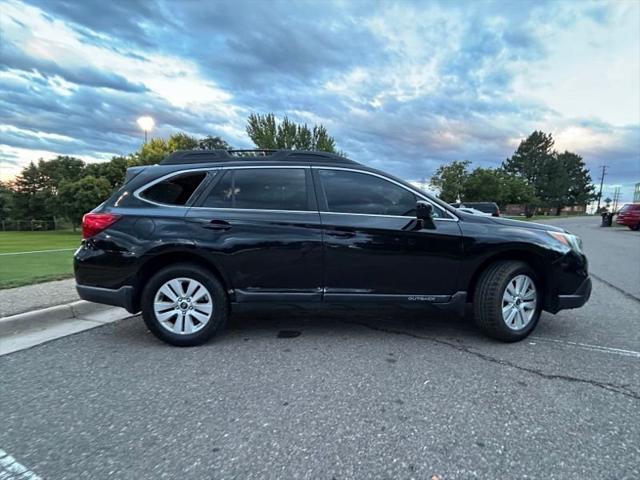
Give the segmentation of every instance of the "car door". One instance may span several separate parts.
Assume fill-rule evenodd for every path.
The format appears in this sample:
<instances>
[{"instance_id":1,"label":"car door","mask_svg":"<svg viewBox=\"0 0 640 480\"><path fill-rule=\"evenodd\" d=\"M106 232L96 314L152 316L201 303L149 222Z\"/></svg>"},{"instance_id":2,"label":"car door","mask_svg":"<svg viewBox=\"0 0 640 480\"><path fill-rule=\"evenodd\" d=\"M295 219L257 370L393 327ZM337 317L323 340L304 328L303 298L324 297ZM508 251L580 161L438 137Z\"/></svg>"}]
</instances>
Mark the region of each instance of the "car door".
<instances>
[{"instance_id":1,"label":"car door","mask_svg":"<svg viewBox=\"0 0 640 480\"><path fill-rule=\"evenodd\" d=\"M324 237L324 283L326 300L378 300L444 302L449 300L454 291L462 254L462 235L455 217L433 203L434 229L416 228L415 210L416 200L425 198L400 183L376 173L336 167L313 167Z\"/></svg>"},{"instance_id":2,"label":"car door","mask_svg":"<svg viewBox=\"0 0 640 480\"><path fill-rule=\"evenodd\" d=\"M221 168L211 186L187 214L187 220L196 225L197 245L221 271L235 295L236 301L320 301L322 290L322 234L309 167L249 167Z\"/></svg>"}]
</instances>

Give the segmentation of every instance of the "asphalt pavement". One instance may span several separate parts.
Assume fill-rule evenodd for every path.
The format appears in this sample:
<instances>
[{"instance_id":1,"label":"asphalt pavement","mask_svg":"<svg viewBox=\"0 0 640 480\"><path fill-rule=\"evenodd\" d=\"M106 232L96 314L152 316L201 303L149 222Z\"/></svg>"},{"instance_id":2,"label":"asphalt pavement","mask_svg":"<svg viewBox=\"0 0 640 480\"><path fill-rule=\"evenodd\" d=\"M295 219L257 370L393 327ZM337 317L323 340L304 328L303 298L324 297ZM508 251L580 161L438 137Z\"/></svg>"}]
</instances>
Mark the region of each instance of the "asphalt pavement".
<instances>
[{"instance_id":1,"label":"asphalt pavement","mask_svg":"<svg viewBox=\"0 0 640 480\"><path fill-rule=\"evenodd\" d=\"M533 336L515 345L486 340L469 320L397 308L365 312L355 309L245 311L234 315L227 332L205 346L179 349L164 345L148 333L138 316L0 358L0 449L44 479L115 478L243 479L258 478L291 479L405 478L428 479L437 474L446 480L471 478L640 479L640 305L634 280L639 259L640 233L626 230L592 228L593 218L567 220L567 228L583 236L595 279L592 299L584 308L544 316ZM610 253L627 245L632 249L627 256Z\"/></svg>"}]
</instances>

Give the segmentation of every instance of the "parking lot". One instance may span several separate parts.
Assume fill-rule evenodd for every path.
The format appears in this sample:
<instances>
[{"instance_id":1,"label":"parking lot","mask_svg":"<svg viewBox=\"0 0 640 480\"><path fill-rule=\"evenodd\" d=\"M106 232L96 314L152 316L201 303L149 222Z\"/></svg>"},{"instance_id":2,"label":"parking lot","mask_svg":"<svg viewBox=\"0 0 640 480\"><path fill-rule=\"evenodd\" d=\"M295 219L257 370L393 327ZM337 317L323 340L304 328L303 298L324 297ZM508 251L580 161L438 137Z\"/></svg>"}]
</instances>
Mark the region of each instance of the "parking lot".
<instances>
[{"instance_id":1,"label":"parking lot","mask_svg":"<svg viewBox=\"0 0 640 480\"><path fill-rule=\"evenodd\" d=\"M584 217L553 221L582 236L594 279L593 297L583 309L544 315L534 335L517 344L502 344L482 337L470 320L395 308L366 311L352 309L243 311L235 315L226 333L207 345L186 349L172 348L156 340L137 317L0 357L0 448L44 479L108 478L329 478L461 478L632 479L640 476L640 233L621 228L598 228L599 218Z\"/></svg>"}]
</instances>

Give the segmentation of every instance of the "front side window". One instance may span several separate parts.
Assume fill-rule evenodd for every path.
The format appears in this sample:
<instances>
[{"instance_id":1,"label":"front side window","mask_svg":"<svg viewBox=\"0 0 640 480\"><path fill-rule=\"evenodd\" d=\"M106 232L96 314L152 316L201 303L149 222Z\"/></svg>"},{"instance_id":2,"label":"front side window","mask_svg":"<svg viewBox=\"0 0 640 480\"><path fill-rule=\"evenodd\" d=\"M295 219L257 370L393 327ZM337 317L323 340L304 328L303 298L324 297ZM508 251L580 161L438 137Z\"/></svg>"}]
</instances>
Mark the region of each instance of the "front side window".
<instances>
[{"instance_id":1,"label":"front side window","mask_svg":"<svg viewBox=\"0 0 640 480\"><path fill-rule=\"evenodd\" d=\"M158 203L179 206L185 205L206 176L205 172L200 171L196 172L186 173L174 176L157 183L144 190L140 195L143 198Z\"/></svg>"},{"instance_id":2,"label":"front side window","mask_svg":"<svg viewBox=\"0 0 640 480\"><path fill-rule=\"evenodd\" d=\"M221 179L213 188L203 203L203 207L250 209L286 210L295 210L304 211L308 209L305 168L249 168L247 169L228 170Z\"/></svg>"},{"instance_id":3,"label":"front side window","mask_svg":"<svg viewBox=\"0 0 640 480\"><path fill-rule=\"evenodd\" d=\"M318 170L325 193L329 212L405 216L415 216L416 197L413 193L402 187L382 178L368 174L349 171L335 170Z\"/></svg>"}]
</instances>

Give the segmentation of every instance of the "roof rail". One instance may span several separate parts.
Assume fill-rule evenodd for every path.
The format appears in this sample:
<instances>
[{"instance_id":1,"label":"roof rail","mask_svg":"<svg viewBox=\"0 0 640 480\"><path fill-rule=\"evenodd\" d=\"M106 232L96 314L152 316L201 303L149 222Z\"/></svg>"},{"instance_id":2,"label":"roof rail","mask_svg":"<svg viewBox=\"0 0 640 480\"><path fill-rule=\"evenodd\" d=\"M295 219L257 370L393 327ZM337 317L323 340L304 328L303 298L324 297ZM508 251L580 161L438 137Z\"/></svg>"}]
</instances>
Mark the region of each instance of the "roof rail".
<instances>
[{"instance_id":1,"label":"roof rail","mask_svg":"<svg viewBox=\"0 0 640 480\"><path fill-rule=\"evenodd\" d=\"M165 165L203 163L211 163L237 161L245 160L258 161L263 160L278 161L316 162L333 163L343 163L352 164L356 162L336 154L320 151L286 150L272 150L266 149L244 150L229 150L217 149L215 150L179 150L169 155L162 160L160 164Z\"/></svg>"}]
</instances>

